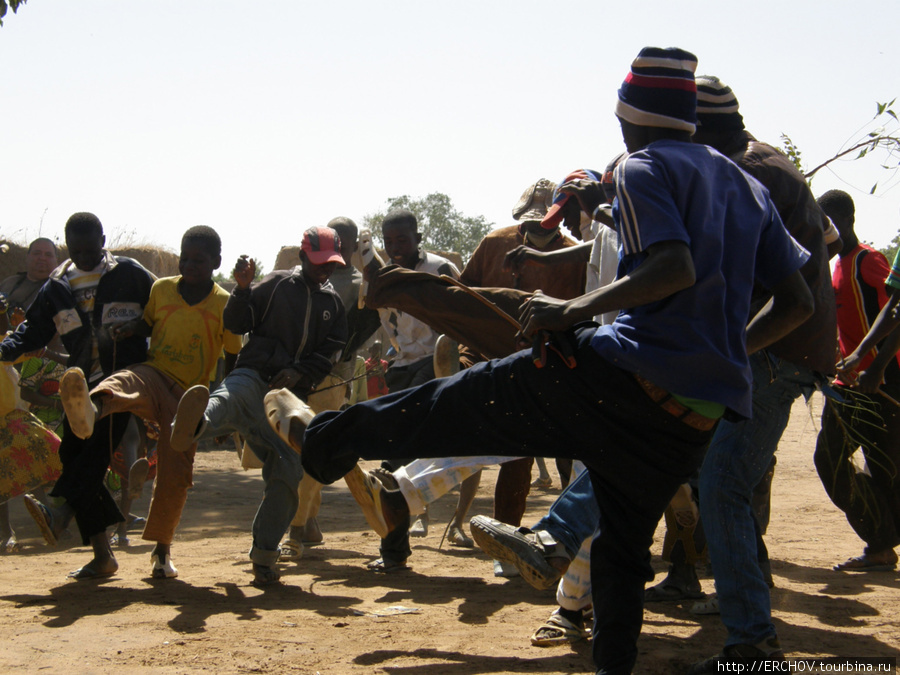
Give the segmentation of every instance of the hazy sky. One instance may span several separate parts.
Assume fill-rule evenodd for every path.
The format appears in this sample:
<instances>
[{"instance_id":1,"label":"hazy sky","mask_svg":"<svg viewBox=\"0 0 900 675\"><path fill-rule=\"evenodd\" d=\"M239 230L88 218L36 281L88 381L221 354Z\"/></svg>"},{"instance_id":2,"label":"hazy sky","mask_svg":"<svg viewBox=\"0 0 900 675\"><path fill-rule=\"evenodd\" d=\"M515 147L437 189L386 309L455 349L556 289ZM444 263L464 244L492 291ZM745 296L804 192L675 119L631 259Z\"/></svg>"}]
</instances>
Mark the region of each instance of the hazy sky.
<instances>
[{"instance_id":1,"label":"hazy sky","mask_svg":"<svg viewBox=\"0 0 900 675\"><path fill-rule=\"evenodd\" d=\"M641 46L681 46L699 56L698 74L717 74L736 91L748 130L775 145L784 131L800 146L809 167L830 156L875 113L875 102L900 97L900 49L896 35L900 3L857 1L664 2L647 0L641 3L492 1L338 2L198 0L31 0L0 27L0 120L0 228L3 236L23 242L40 234L61 239L64 222L76 210L94 211L105 225L108 240L160 244L177 251L182 231L195 224L211 224L223 236L226 273L239 253L252 254L270 271L279 246L298 243L303 229L343 214L359 221L394 196L445 192L466 215L482 215L499 226L511 224L510 211L523 190L541 176L556 180L578 167L600 168L623 147L613 111L616 90ZM812 184L815 193L839 186L854 195L860 237L885 245L900 228L900 188L869 197L871 184L890 179L876 158L822 173Z\"/></svg>"}]
</instances>

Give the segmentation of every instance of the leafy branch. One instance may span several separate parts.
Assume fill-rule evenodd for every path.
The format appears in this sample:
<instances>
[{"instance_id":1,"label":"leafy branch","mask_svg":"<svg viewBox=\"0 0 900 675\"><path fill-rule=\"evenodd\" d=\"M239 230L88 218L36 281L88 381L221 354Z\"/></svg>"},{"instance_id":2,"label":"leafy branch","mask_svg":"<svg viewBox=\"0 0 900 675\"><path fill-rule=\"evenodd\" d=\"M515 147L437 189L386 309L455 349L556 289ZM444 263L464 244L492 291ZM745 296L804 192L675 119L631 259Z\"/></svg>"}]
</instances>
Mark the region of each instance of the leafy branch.
<instances>
[{"instance_id":1,"label":"leafy branch","mask_svg":"<svg viewBox=\"0 0 900 675\"><path fill-rule=\"evenodd\" d=\"M785 153L804 175L810 183L817 172L837 161L853 156L851 161L859 160L878 150L882 150L886 156L881 166L895 175L900 169L900 120L893 109L896 99L886 103L877 103L877 111L873 118L856 133L863 135L856 135L831 157L808 171L803 172L800 151L788 135L782 133L782 142ZM874 193L878 186L877 181L870 190L870 194Z\"/></svg>"},{"instance_id":2,"label":"leafy branch","mask_svg":"<svg viewBox=\"0 0 900 675\"><path fill-rule=\"evenodd\" d=\"M15 14L20 6L26 4L27 0L0 0L0 26L3 26L3 19L6 15L8 9L12 9Z\"/></svg>"}]
</instances>

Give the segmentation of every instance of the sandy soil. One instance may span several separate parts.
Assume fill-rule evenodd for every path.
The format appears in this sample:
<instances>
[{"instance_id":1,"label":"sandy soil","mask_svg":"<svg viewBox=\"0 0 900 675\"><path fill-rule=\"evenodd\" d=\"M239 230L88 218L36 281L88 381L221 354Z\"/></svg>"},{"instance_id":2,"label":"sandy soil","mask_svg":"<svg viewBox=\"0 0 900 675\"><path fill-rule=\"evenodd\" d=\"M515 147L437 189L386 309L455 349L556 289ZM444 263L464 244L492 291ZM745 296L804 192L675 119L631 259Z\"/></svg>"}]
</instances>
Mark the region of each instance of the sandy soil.
<instances>
[{"instance_id":1,"label":"sandy soil","mask_svg":"<svg viewBox=\"0 0 900 675\"><path fill-rule=\"evenodd\" d=\"M488 558L480 552L439 547L443 526L433 526L426 539L415 540L411 572L380 576L364 570L364 563L377 556L378 537L367 530L362 516L343 484L326 488L320 522L327 538L324 546L308 549L302 562L283 566L284 586L263 590L250 586L248 529L263 487L258 472L243 472L233 451L215 450L198 454L195 485L173 551L181 575L177 580L156 581L149 579L149 545L133 532L130 547L119 549L120 573L102 582L69 582L64 575L91 557L83 546L47 550L19 500L12 504L13 518L23 545L21 553L0 557L0 612L0 669L80 673L135 672L396 673L467 675L477 673L567 673L592 671L587 645L543 649L530 646L529 636L554 608L554 593L538 593L520 579L494 579ZM812 464L819 405L811 412L798 403L779 451L772 521L767 538L776 585L772 593L775 624L789 656L896 656L900 650L900 578L897 573L844 574L831 571L832 565L862 551L862 545L822 489ZM681 604L648 605L636 673L677 673L721 648L725 634L717 616L695 617ZM525 523L544 513L559 490L533 491ZM472 514L490 514L495 470L487 472ZM435 505L433 522L447 522L456 500L449 496ZM398 605L419 611L380 617L371 614ZM654 565L662 572L660 529L654 549ZM133 510L144 513L149 489ZM712 592L712 579L703 579L704 589Z\"/></svg>"}]
</instances>

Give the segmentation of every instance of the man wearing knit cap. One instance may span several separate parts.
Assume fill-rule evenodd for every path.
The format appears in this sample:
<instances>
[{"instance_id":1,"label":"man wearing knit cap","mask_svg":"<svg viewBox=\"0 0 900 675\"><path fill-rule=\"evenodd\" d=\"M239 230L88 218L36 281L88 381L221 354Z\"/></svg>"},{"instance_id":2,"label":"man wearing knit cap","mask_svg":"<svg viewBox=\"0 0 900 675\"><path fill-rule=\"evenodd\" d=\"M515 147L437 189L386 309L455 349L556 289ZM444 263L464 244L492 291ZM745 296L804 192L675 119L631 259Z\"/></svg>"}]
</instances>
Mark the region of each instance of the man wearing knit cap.
<instances>
[{"instance_id":1,"label":"man wearing knit cap","mask_svg":"<svg viewBox=\"0 0 900 675\"><path fill-rule=\"evenodd\" d=\"M753 380L753 416L749 419L723 421L717 429L701 469L699 482L701 518L716 582L720 612L728 633L724 655L744 649L746 645L761 645L776 634L770 613L768 557L761 534L768 522L768 496L775 451L789 419L792 403L801 395L807 396L834 371L836 344L835 298L831 285L825 234L830 225L803 177L789 159L773 147L759 142L745 129L736 98L731 89L714 76L698 76L698 126L693 142L707 144L726 155L766 187L788 232L811 254L800 271L815 299L815 313L795 329L750 357ZM763 306L771 296L765 289L756 289L751 299L751 311ZM715 672L716 662L696 664L694 673ZM760 486L761 504L754 515L754 488ZM669 573L674 584L680 575Z\"/></svg>"},{"instance_id":2,"label":"man wearing knit cap","mask_svg":"<svg viewBox=\"0 0 900 675\"><path fill-rule=\"evenodd\" d=\"M622 246L619 279L610 285L568 301L537 293L521 307L522 338L535 348L474 366L453 376L313 418L305 432L301 417L291 419L287 439L301 454L304 467L319 481L330 484L351 471L359 458L471 455L488 443L501 454L580 458L589 469L600 515L590 557L594 612L593 655L598 673L630 673L634 665L642 620L644 584L653 577L649 551L656 525L679 485L696 472L720 416L749 416L752 410L748 352L769 344L810 315L813 301L798 271L809 255L790 238L761 186L712 149L689 142L695 123L696 93L693 76L697 58L684 50L648 48L641 51L620 91L617 111L630 155L616 170L617 201L613 211ZM356 495L367 514L385 514L388 505L382 485L369 475ZM748 323L753 281L773 289L773 301ZM587 323L596 313L621 310L611 326ZM565 548L542 539L548 554L567 556ZM537 368L532 354L545 355Z\"/></svg>"}]
</instances>

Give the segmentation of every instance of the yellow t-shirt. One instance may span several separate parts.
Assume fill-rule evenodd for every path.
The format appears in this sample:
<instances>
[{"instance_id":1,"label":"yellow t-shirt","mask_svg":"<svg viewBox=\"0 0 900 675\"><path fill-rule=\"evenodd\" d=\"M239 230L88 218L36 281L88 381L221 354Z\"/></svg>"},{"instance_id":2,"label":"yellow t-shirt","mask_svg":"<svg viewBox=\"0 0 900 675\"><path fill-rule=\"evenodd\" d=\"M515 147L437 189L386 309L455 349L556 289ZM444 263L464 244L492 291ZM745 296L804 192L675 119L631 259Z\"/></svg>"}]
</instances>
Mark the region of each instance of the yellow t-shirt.
<instances>
[{"instance_id":1,"label":"yellow t-shirt","mask_svg":"<svg viewBox=\"0 0 900 675\"><path fill-rule=\"evenodd\" d=\"M160 278L153 284L148 302L144 309L143 319L152 329L147 363L174 379L185 388L198 384L209 385L214 375L217 362L223 351L236 355L241 347L241 338L223 327L223 311L229 297L229 293L216 284L208 296L198 304L188 305L179 293L177 286L181 276Z\"/></svg>"}]
</instances>

